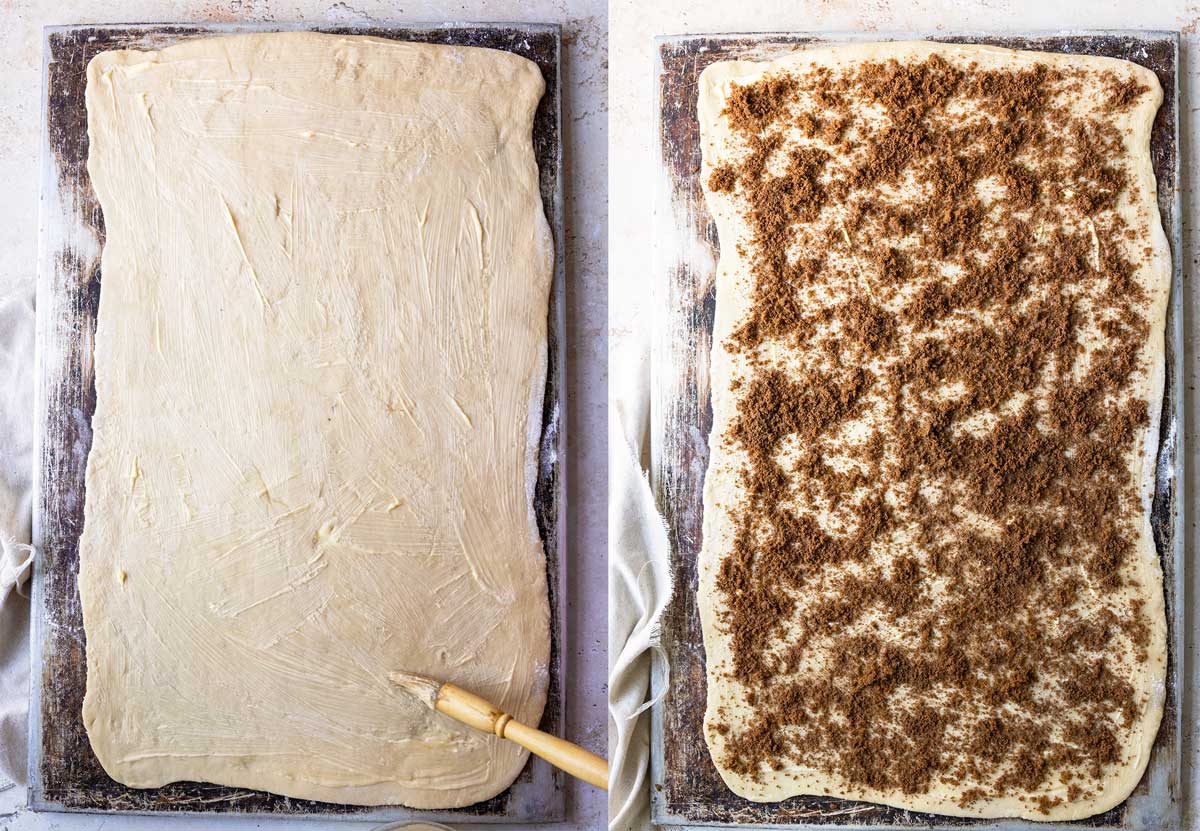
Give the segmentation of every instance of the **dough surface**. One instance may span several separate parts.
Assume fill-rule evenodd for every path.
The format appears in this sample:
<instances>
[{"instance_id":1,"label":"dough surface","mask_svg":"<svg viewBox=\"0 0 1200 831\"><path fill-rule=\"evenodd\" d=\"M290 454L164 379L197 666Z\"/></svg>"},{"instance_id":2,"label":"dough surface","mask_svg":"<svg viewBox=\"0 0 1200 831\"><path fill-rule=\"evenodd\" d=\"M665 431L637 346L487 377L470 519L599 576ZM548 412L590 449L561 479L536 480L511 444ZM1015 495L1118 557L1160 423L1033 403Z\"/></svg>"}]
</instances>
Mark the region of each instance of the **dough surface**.
<instances>
[{"instance_id":1,"label":"dough surface","mask_svg":"<svg viewBox=\"0 0 1200 831\"><path fill-rule=\"evenodd\" d=\"M1162 95L1151 71L1114 59L1025 52L958 44L880 43L801 50L773 62L723 62L710 65L701 75L698 110L703 152L702 181L720 238L711 375L714 420L706 480L698 600L707 660L706 739L719 772L733 792L755 801L776 801L800 794L825 794L959 816L1072 820L1102 812L1124 800L1142 778L1157 731L1165 694L1166 632L1161 573L1149 522L1164 367L1164 330L1171 257L1159 218L1149 144L1151 126ZM1132 626L1127 609L1144 621L1144 660L1132 659L1130 641L1114 633L1109 656L1133 690L1136 710L1099 784L1074 789L1069 781L1054 781L1025 793L1011 787L1001 795L969 791L981 782L937 778L924 790L866 786L843 775L847 768L804 764L797 755L777 754L778 767L748 761L735 744L756 730L755 696L760 706L786 711L786 683L863 683L864 696L871 694L871 679L838 677L839 651L826 632L813 634L799 655L787 652L810 610L823 601L836 602L834 574L855 579L867 566L837 564L802 586L774 587L796 603L760 653L779 670L778 689L755 688L737 677L734 635L730 628L730 595L722 589L722 566L736 551L742 514L751 494L745 445L727 437L739 427L739 402L762 374L777 367L794 379L861 366L868 376L924 336L905 328L891 351L861 362L849 345L804 353L783 337L762 339L756 351L730 345L752 316L754 236L740 179L735 192L727 167L744 159L744 146L724 113L734 91L761 81L814 71L846 72L865 62L920 63L934 56L968 73L978 70L1027 70L1038 64L1080 73L1072 111L1089 113L1101 94L1101 79L1114 78L1145 86L1136 104L1111 116L1124 141L1118 161L1129 174L1129 186L1115 210L1132 231L1120 253L1136 264L1135 280L1145 294L1139 309L1148 324L1139 359L1146 368L1129 397L1146 417L1125 460L1128 486L1142 512L1131 522L1131 550L1111 599L1099 600L1085 577L1077 611L1084 616L1114 613L1121 626ZM845 269L840 287L827 282L806 293L803 269L795 269L796 306L801 315L868 296L880 286L866 253L874 241L869 234L853 235L832 198L813 225L833 228L817 245L802 237L786 253L791 263L822 257L823 266ZM870 407L884 405L869 383L863 420L830 437L818 434L811 447L791 435L776 458L781 470L791 472L793 493L804 494L803 458L814 447L829 464L853 477L856 462L843 462L839 454L858 445L871 423ZM897 559L912 554L919 574L932 575L937 566L928 540L918 540L901 522L887 542L872 548L866 563L882 564L881 575L898 574ZM897 620L868 610L845 630L906 648L918 640L902 610ZM782 143L765 165L778 176L794 147L821 147L832 153L826 170L847 160L812 122L809 130L783 127ZM807 503L798 495L814 524L841 540L856 533L837 503ZM773 97L793 94L783 81L773 88L764 82L759 97L740 99L749 116L764 118ZM920 590L931 604L946 602L942 578L927 577ZM1022 716L1029 702L1003 704L995 710L1002 726ZM902 713L915 704L900 691L890 702L894 713ZM995 194L979 189L988 216L996 216ZM900 248L914 258L924 255L911 236ZM889 312L902 306L912 285L893 295ZM1092 320L1087 352L1103 344ZM849 737L851 725L841 720L828 735ZM913 185L901 175L888 198ZM1069 218L1065 222L1086 233L1086 217ZM1038 620L1046 633L1061 632L1054 621ZM794 722L796 729L819 716L811 711ZM889 449L899 437L889 436L881 456L886 467ZM871 725L855 725L856 735L871 735ZM932 277L952 284L958 271ZM975 425L995 424L995 411ZM1033 683L1033 697L1050 694ZM938 632L934 644L956 635Z\"/></svg>"},{"instance_id":2,"label":"dough surface","mask_svg":"<svg viewBox=\"0 0 1200 831\"><path fill-rule=\"evenodd\" d=\"M546 325L553 250L539 192L531 123L545 84L535 64L508 52L308 33L270 33L196 40L155 52L105 51L88 66L89 171L107 227L95 359L97 404L88 466L79 577L87 639L85 722L94 751L111 777L137 788L193 779L331 802L451 808L486 800L507 788L526 762L526 751L436 714L387 679L396 670L428 674L478 692L528 724L538 724L546 698L550 641L545 558L532 507L546 367Z\"/></svg>"}]
</instances>

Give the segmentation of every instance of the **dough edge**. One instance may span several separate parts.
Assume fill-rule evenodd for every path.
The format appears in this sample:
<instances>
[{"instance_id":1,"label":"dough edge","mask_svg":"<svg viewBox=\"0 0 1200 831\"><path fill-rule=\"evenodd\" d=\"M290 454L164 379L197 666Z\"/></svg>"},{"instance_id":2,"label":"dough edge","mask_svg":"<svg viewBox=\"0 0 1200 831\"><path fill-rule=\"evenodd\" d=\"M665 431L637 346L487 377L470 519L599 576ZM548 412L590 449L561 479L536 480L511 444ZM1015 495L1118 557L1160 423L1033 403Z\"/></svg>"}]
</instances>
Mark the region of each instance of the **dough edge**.
<instances>
[{"instance_id":1,"label":"dough edge","mask_svg":"<svg viewBox=\"0 0 1200 831\"><path fill-rule=\"evenodd\" d=\"M702 547L699 559L699 608L707 665L707 702L703 731L718 772L732 792L754 802L775 802L799 795L824 795L952 816L979 818L1019 818L1037 821L1068 821L1100 814L1123 802L1138 785L1147 766L1162 715L1166 692L1166 626L1162 572L1150 525L1165 374L1165 320L1171 280L1171 254L1158 209L1157 186L1149 150L1151 129L1163 95L1156 74L1141 66L1116 58L1017 50L983 45L910 41L880 42L804 48L772 61L719 61L705 67L699 78L698 115L703 156L700 173L706 202L717 227L720 242L736 239L736 216L714 200L706 184L713 167L711 143L727 134L719 121L725 98L720 88L732 82L745 84L776 71L822 60L834 65L874 60L920 60L935 53L948 58L981 58L1018 67L1039 63L1132 73L1154 92L1133 111L1134 133L1128 144L1139 149L1133 159L1140 193L1151 210L1150 234L1154 260L1153 270L1160 289L1150 309L1151 334L1147 345L1152 369L1147 391L1150 413L1142 459L1144 513L1136 563L1143 586L1150 586L1145 612L1152 629L1147 666L1154 667L1149 687L1150 701L1133 742L1124 743L1121 751L1137 753L1134 762L1121 768L1121 775L1109 778L1103 791L1093 797L1060 804L1041 814L1014 797L981 800L964 810L943 787L911 798L871 789L842 788L835 779L791 765L784 772L799 772L815 786L807 788L776 773L766 772L762 783L724 769L717 761L719 737L713 729L722 694L734 689L713 667L731 654L718 617L720 596L715 587L716 572L732 534L732 516L719 505L722 484L706 472L703 495ZM731 358L721 345L734 327L735 292L731 275L741 264L731 245L721 244L716 273L716 311L710 369L714 423L709 438L709 472L721 454L721 437L732 413L732 401L722 392L727 385L726 368Z\"/></svg>"},{"instance_id":2,"label":"dough edge","mask_svg":"<svg viewBox=\"0 0 1200 831\"><path fill-rule=\"evenodd\" d=\"M162 766L160 777L125 776L109 755L108 731L96 722L96 714L113 706L105 701L113 692L88 683L81 713L93 749L107 774L133 788L154 788L181 781L201 781L233 788L247 788L295 798L362 806L402 805L418 809L456 809L486 801L508 790L524 770L530 752L519 747L512 767L490 787L456 790L410 786L403 800L395 799L396 783L389 782L355 785L331 785L280 774L254 756L229 776L230 767L217 760L171 759L171 764ZM456 54L471 62L489 61L504 72L503 82L528 85L533 102L528 114L527 141L534 156L532 126L537 106L545 91L545 80L535 62L505 50L453 44L423 43L360 35L295 31L220 35L189 40L157 50L115 49L101 52L90 60L86 69L90 94L96 76L116 66L127 68L159 62L163 57L183 57L202 52L211 41L293 40L299 45L311 40L352 42L423 54L434 60ZM533 539L546 557L534 507L534 497L538 482L548 363L549 338L544 333L531 378L525 452L525 488L528 525ZM537 201L541 251L548 279L546 333L551 322L548 302L555 285L555 243L541 198L536 161L533 188ZM548 697L552 633L545 645L546 661L537 663L539 675L530 704L541 717ZM90 589L81 577L78 584L86 631ZM546 621L553 619L545 577L543 596ZM94 676L92 651L86 653L89 678ZM101 263L111 258L109 242L102 247ZM103 205L102 188L94 186L99 204ZM89 154L88 169L92 175L92 158Z\"/></svg>"}]
</instances>

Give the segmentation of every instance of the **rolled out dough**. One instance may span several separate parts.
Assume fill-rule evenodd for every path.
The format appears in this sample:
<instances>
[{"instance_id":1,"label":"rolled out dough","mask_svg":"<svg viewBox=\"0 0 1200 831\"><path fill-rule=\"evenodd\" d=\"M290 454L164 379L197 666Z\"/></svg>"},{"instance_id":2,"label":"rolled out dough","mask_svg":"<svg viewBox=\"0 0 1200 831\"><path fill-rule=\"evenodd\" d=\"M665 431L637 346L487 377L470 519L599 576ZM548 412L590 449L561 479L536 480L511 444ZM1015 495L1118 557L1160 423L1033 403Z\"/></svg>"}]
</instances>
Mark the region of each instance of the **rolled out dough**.
<instances>
[{"instance_id":1,"label":"rolled out dough","mask_svg":"<svg viewBox=\"0 0 1200 831\"><path fill-rule=\"evenodd\" d=\"M976 45L908 42L867 44L800 50L772 62L734 61L712 63L700 76L698 113L703 153L702 180L720 238L711 375L714 420L704 494L703 546L699 563L698 602L707 660L706 739L721 777L734 792L754 801L771 802L802 794L824 794L958 816L1072 820L1100 813L1123 801L1137 785L1149 761L1165 698L1166 628L1161 573L1149 520L1163 383L1165 314L1170 282L1170 252L1158 213L1155 182L1149 148L1151 129L1162 91L1151 70L1111 58L1015 51ZM754 283L747 243L753 236L741 195L713 190L709 176L732 159L736 138L723 111L733 89L764 79L813 71L841 71L866 62L917 63L938 55L950 65L965 70L1023 70L1039 64L1083 73L1070 108L1084 114L1103 100L1101 83L1107 75L1144 85L1144 93L1134 108L1109 114L1125 141L1115 161L1129 171L1131 181L1116 210L1132 230L1124 254L1138 264L1135 279L1145 293L1143 306L1148 332L1139 358L1149 370L1130 394L1149 414L1127 459L1129 480L1142 500L1133 554L1123 569L1124 588L1115 594L1116 600L1140 605L1147 627L1145 660L1136 661L1113 645L1114 661L1137 694L1138 713L1119 735L1119 762L1106 768L1099 784L1077 796L1067 780L1051 782L1036 792L970 798L976 781L937 780L923 793L854 785L829 768L814 768L782 755L776 768L765 765L753 773L730 769L725 754L734 736L757 723L747 695L768 698L763 690L750 690L731 673L734 657L733 638L726 624L729 604L717 584L722 561L733 551L739 513L748 498L745 449L723 440L738 416L736 388L744 389L762 365L796 373L809 360L823 367L821 353L803 354L783 338L757 353L738 352L728 341L750 310ZM788 257L823 256L846 259L843 265L851 275L859 266L848 233L835 226L840 233L816 250L797 244ZM807 649L793 681L803 684L829 677L823 668L837 663L826 642L817 639ZM888 563L904 552L928 558L922 542L903 530L872 551L873 561ZM864 631L878 625L895 644L913 643L912 633L898 630L865 613ZM827 586L816 584L800 594L792 629L805 608L826 598ZM839 442L852 443L862 438L850 432L821 438L820 451L836 457ZM791 148L818 141L791 127L785 132L780 158ZM909 328L887 359L906 360L918 336ZM864 295L862 284L847 278L836 301ZM828 509L813 511L820 527L838 527L836 515ZM781 469L793 471L798 449L790 446L779 458ZM1013 723L1023 713L1007 703L994 715ZM790 646L785 638L775 637L768 648L781 654ZM891 702L898 713L913 705L901 695ZM946 600L934 586L928 590L934 604ZM1082 607L1098 603L1091 587ZM796 295L811 305L811 297L798 287ZM822 215L821 221L838 216L836 207Z\"/></svg>"},{"instance_id":2,"label":"rolled out dough","mask_svg":"<svg viewBox=\"0 0 1200 831\"><path fill-rule=\"evenodd\" d=\"M85 726L107 773L134 788L195 779L333 802L453 808L491 798L511 784L527 758L524 750L433 713L387 679L395 669L428 674L476 691L529 724L539 722L548 686L549 622L544 554L532 508L546 364L546 322L553 253L531 140L533 115L545 85L535 64L508 52L307 33L274 33L196 40L155 52L105 51L88 65L89 172L103 210L107 233L95 354L97 404L88 467L79 577L87 639Z\"/></svg>"}]
</instances>

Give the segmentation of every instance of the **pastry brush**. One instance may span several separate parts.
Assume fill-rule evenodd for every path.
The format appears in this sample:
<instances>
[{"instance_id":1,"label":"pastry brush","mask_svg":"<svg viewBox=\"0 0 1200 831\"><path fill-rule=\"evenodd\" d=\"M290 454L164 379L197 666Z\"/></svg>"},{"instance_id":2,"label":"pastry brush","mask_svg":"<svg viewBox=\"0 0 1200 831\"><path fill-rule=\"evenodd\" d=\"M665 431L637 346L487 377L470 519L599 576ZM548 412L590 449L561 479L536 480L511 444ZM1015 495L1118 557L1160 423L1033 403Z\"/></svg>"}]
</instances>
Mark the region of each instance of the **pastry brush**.
<instances>
[{"instance_id":1,"label":"pastry brush","mask_svg":"<svg viewBox=\"0 0 1200 831\"><path fill-rule=\"evenodd\" d=\"M415 695L429 707L474 728L514 742L564 771L597 787L607 790L608 780L608 765L606 760L572 743L524 724L483 698L450 683L443 683L422 675L394 671L389 676L392 681Z\"/></svg>"}]
</instances>

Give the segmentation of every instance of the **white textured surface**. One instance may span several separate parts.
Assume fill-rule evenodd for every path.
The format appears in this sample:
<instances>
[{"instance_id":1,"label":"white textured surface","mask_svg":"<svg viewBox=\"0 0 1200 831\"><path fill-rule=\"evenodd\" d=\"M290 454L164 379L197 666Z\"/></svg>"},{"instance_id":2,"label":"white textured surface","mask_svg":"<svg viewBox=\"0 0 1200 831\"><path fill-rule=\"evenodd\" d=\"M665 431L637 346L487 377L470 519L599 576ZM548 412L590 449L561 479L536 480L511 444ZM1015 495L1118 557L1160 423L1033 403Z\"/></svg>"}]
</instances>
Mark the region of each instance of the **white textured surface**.
<instances>
[{"instance_id":1,"label":"white textured surface","mask_svg":"<svg viewBox=\"0 0 1200 831\"><path fill-rule=\"evenodd\" d=\"M1073 0L1051 3L1040 0L768 0L755 3L699 2L692 0L660 0L652 5L637 0L611 0L609 12L611 38L610 63L614 70L610 87L613 159L609 171L610 214L610 272L609 359L613 370L610 391L610 417L617 417L616 403L646 394L644 374L633 370L645 360L654 313L647 267L652 246L654 186L658 176L657 129L653 122L654 92L654 36L709 32L814 31L1012 32L1069 29L1159 29L1183 31L1181 136L1184 251L1177 253L1184 265L1185 349L1185 413L1194 415L1197 366L1194 348L1200 328L1190 311L1196 302L1190 272L1200 259L1191 221L1199 207L1193 189L1192 138L1200 106L1189 101L1187 90L1200 76L1190 54L1200 43L1200 3L1177 0L1113 0L1103 3ZM1200 782L1195 766L1188 764L1200 733L1195 695L1191 694L1183 701L1184 798L1190 809ZM1193 571L1185 575L1187 631L1197 632L1197 595L1200 591L1200 577ZM1195 690L1198 679L1194 638L1186 643L1182 669L1185 689ZM1188 564L1200 538L1195 524L1194 497L1188 497L1185 541ZM1196 442L1189 437L1184 486L1185 494L1196 494ZM1185 827L1200 827L1196 810L1188 810Z\"/></svg>"},{"instance_id":2,"label":"white textured surface","mask_svg":"<svg viewBox=\"0 0 1200 831\"><path fill-rule=\"evenodd\" d=\"M604 195L606 152L606 26L603 0L473 0L469 2L419 2L402 6L371 0L332 3L327 0L214 0L203 2L120 0L104 3L0 0L0 72L6 80L0 90L0 175L7 186L0 213L0 298L14 294L32 300L36 275L37 200L42 26L55 24L178 21L381 22L504 21L561 22L564 28L563 119L566 163L567 289L567 357L569 462L568 469L568 551L567 738L602 753L604 743L604 648L601 634L605 613L603 586L606 531L602 518L606 486L604 413L606 282L606 202ZM0 793L0 831L34 829L158 828L162 819L37 814L23 810L24 794L17 787ZM605 805L602 792L572 780L568 786L568 823L542 827L555 831L597 828L603 824ZM219 827L363 828L364 823L233 822ZM212 820L175 819L173 827L213 828Z\"/></svg>"}]
</instances>

